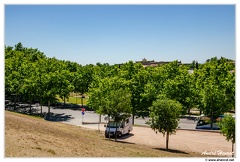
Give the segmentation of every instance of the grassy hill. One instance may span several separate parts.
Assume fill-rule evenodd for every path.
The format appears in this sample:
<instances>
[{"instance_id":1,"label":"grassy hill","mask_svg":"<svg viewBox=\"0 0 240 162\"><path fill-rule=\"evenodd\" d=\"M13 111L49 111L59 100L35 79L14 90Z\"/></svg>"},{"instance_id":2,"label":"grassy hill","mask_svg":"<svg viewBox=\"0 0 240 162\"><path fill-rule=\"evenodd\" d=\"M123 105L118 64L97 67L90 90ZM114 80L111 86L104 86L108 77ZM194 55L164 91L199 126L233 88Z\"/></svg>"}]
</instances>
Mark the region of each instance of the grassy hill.
<instances>
[{"instance_id":1,"label":"grassy hill","mask_svg":"<svg viewBox=\"0 0 240 162\"><path fill-rule=\"evenodd\" d=\"M103 132L101 132L67 124L54 122L45 121L44 119L34 117L16 113L5 111L5 157L194 157L199 156L194 153L178 152L165 151L160 149L154 149L148 146L140 145L132 143L116 142L113 140L109 140L104 138Z\"/></svg>"}]
</instances>

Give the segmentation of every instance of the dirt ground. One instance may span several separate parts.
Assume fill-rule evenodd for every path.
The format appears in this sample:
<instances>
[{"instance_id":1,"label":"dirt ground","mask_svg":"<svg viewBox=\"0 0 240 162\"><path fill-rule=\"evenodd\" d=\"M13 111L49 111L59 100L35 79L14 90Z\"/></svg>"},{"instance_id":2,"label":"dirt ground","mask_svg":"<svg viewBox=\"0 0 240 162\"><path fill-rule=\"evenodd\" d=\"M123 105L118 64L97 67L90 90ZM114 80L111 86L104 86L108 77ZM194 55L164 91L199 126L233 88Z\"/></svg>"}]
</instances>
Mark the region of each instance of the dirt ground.
<instances>
[{"instance_id":1,"label":"dirt ground","mask_svg":"<svg viewBox=\"0 0 240 162\"><path fill-rule=\"evenodd\" d=\"M231 142L227 142L222 134L218 133L208 132L193 131L181 130L177 130L176 134L171 135L169 139L169 149L197 152L200 154L205 151L218 151L220 150L224 152L231 152L232 148L232 146ZM157 148L158 147L164 148L166 144L166 135L164 138L162 134L158 133L156 134L151 128L141 127L134 127L134 129L131 136L128 138L123 139L124 141L147 145Z\"/></svg>"},{"instance_id":2,"label":"dirt ground","mask_svg":"<svg viewBox=\"0 0 240 162\"><path fill-rule=\"evenodd\" d=\"M222 134L215 132L211 132L184 130L177 130L175 134L170 135L169 140L169 149L175 150L179 150L189 152L194 152L200 155L199 156L199 157L204 156L203 152L207 152L206 151L212 155L220 156L221 157L225 152L225 155L232 152L232 143L225 140L225 138ZM166 135L165 137L160 133L158 131L157 135L151 128L147 127L134 126L132 132L128 135L123 136L118 140L128 142L145 145L154 148L165 148L166 146ZM84 127L90 128L93 129L98 129L98 125L85 125ZM100 130L103 131L105 130L104 125L100 125ZM231 157L231 154L230 156L227 157Z\"/></svg>"}]
</instances>

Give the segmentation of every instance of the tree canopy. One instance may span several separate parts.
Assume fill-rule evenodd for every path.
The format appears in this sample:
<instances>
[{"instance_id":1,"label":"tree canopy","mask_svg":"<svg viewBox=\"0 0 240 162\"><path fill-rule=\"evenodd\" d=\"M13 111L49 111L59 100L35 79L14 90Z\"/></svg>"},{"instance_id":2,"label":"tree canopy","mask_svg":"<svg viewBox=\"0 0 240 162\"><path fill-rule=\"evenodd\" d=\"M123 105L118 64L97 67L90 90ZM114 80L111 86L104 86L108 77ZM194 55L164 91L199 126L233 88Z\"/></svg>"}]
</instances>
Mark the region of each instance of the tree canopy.
<instances>
[{"instance_id":1,"label":"tree canopy","mask_svg":"<svg viewBox=\"0 0 240 162\"><path fill-rule=\"evenodd\" d=\"M169 135L170 135L176 132L176 128L178 127L178 123L181 113L182 106L179 102L169 99L165 97L161 96L160 98L153 102L153 104L150 108L150 116L151 120L150 125L153 130L157 133L158 132L162 133L163 135L167 134L166 141L166 149L168 149L168 143Z\"/></svg>"},{"instance_id":2,"label":"tree canopy","mask_svg":"<svg viewBox=\"0 0 240 162\"><path fill-rule=\"evenodd\" d=\"M57 96L63 99L68 98L71 92L74 92L89 96L89 106L101 114L115 115L123 112L132 113L134 120L134 115L141 116L149 116L150 109L155 101L159 100L158 96L164 96L172 102L177 102L181 104L183 114L193 107L199 108L206 115L214 118L230 110L235 110L235 62L226 58L209 58L206 62L200 65L195 60L190 64L193 68L193 74L188 71L189 67L176 60L172 62L154 67L149 66L144 68L142 64L131 61L118 65L110 65L107 63L88 64L84 66L72 61L59 60L56 58L49 58L42 52L37 49L24 47L20 42L13 47L9 46L5 46L5 96L15 102L20 101L29 103L40 102L42 104L55 101Z\"/></svg>"},{"instance_id":3,"label":"tree canopy","mask_svg":"<svg viewBox=\"0 0 240 162\"><path fill-rule=\"evenodd\" d=\"M235 128L235 118L231 115L226 115L222 120L219 125L220 127L221 133L225 136L227 141L231 141L232 143L232 153L234 153L234 146L233 146L235 142L236 135Z\"/></svg>"}]
</instances>

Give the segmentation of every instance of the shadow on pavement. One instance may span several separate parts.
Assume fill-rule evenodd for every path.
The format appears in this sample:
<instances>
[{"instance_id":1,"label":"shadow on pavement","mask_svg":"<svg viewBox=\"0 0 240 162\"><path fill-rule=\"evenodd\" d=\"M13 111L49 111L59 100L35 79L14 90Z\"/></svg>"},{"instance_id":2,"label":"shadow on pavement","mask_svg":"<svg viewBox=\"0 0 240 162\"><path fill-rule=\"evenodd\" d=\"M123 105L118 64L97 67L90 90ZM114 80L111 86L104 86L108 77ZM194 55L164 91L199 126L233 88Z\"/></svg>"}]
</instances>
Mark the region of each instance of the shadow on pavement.
<instances>
[{"instance_id":1,"label":"shadow on pavement","mask_svg":"<svg viewBox=\"0 0 240 162\"><path fill-rule=\"evenodd\" d=\"M72 115L64 115L64 113L60 114L54 114L46 115L44 118L45 120L50 121L57 121L55 122L60 121L67 121L71 119L72 119L74 118L70 116Z\"/></svg>"},{"instance_id":2,"label":"shadow on pavement","mask_svg":"<svg viewBox=\"0 0 240 162\"><path fill-rule=\"evenodd\" d=\"M132 136L134 136L134 134L128 133L130 134L123 135L117 139L126 139Z\"/></svg>"},{"instance_id":3,"label":"shadow on pavement","mask_svg":"<svg viewBox=\"0 0 240 162\"><path fill-rule=\"evenodd\" d=\"M123 136L116 138L122 140L123 140L131 137L135 135L130 133L129 134L121 135ZM114 139L115 139L115 135L114 135L109 138Z\"/></svg>"},{"instance_id":4,"label":"shadow on pavement","mask_svg":"<svg viewBox=\"0 0 240 162\"><path fill-rule=\"evenodd\" d=\"M152 148L154 149L168 152L175 153L188 154L188 153L183 151L171 149L165 150L167 149L161 148Z\"/></svg>"}]
</instances>

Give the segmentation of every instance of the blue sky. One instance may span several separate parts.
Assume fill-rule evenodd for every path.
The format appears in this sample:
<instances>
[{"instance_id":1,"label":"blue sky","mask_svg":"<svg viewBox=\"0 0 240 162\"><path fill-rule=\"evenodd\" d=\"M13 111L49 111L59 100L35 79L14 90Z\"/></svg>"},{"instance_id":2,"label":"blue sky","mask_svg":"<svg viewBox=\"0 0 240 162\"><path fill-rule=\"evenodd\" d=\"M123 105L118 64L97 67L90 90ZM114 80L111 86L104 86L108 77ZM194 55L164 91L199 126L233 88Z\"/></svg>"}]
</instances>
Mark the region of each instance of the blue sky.
<instances>
[{"instance_id":1,"label":"blue sky","mask_svg":"<svg viewBox=\"0 0 240 162\"><path fill-rule=\"evenodd\" d=\"M126 5L34 5L5 5L5 45L12 46L22 41L23 46L28 47L37 48L41 51L48 57L56 57L57 59L74 61L83 65L88 64L96 64L97 62L114 64L127 62L128 60L137 61L146 58L150 60L161 61L169 61L178 60L189 64L193 59L201 63L212 57L221 57L221 56L235 60L236 55L235 26L235 5Z\"/></svg>"}]
</instances>

